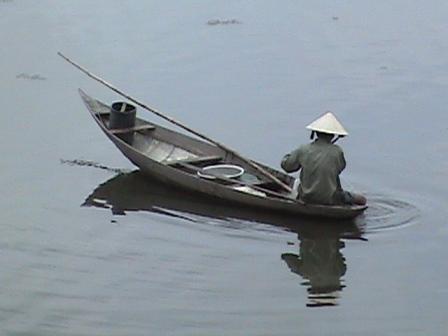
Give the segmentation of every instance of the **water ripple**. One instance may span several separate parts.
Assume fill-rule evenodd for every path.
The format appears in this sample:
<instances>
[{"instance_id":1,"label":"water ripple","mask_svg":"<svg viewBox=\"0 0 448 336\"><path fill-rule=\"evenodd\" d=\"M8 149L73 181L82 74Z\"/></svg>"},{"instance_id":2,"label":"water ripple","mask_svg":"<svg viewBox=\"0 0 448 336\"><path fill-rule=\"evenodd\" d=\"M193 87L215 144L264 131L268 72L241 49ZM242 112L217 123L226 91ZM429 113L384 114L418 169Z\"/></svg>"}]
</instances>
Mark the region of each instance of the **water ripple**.
<instances>
[{"instance_id":1,"label":"water ripple","mask_svg":"<svg viewBox=\"0 0 448 336\"><path fill-rule=\"evenodd\" d=\"M388 198L387 196L381 195L371 195L369 198L369 207L362 218L358 219L358 225L363 228L364 233L376 233L391 230L399 229L416 224L420 214L418 208L412 204L402 200Z\"/></svg>"}]
</instances>

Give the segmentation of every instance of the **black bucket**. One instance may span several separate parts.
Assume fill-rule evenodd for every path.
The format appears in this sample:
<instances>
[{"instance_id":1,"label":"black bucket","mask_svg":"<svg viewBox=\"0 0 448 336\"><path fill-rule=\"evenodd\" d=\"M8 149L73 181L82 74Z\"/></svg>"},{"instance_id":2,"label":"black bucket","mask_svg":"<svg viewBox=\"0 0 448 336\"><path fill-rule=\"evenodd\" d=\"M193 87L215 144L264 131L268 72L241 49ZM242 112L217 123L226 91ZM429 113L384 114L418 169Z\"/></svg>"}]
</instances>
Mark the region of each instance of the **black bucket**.
<instances>
[{"instance_id":1,"label":"black bucket","mask_svg":"<svg viewBox=\"0 0 448 336\"><path fill-rule=\"evenodd\" d=\"M136 108L135 106L125 102L116 102L112 104L111 109L109 124L109 129L117 130L122 129L127 129L131 128L135 126L136 114ZM134 131L124 133L118 134L116 135L128 143L132 143Z\"/></svg>"}]
</instances>

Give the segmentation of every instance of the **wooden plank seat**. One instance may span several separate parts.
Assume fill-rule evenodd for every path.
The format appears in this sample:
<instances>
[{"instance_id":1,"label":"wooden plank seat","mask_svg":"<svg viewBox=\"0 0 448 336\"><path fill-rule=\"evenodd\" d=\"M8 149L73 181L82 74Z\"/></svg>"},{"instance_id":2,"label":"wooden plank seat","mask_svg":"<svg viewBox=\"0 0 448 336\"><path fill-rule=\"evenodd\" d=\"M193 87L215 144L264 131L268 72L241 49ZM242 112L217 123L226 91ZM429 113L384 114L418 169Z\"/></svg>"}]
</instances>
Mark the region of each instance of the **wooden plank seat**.
<instances>
[{"instance_id":1,"label":"wooden plank seat","mask_svg":"<svg viewBox=\"0 0 448 336\"><path fill-rule=\"evenodd\" d=\"M223 158L224 157L215 155L216 156L204 156L187 159L174 161L167 164L169 166L182 166L186 164L191 165L203 165L214 164L219 162L223 160Z\"/></svg>"},{"instance_id":2,"label":"wooden plank seat","mask_svg":"<svg viewBox=\"0 0 448 336\"><path fill-rule=\"evenodd\" d=\"M138 125L130 128L114 129L110 129L109 131L114 134L122 134L139 131L146 130L154 130L156 127L152 125L148 124L144 124L142 125Z\"/></svg>"}]
</instances>

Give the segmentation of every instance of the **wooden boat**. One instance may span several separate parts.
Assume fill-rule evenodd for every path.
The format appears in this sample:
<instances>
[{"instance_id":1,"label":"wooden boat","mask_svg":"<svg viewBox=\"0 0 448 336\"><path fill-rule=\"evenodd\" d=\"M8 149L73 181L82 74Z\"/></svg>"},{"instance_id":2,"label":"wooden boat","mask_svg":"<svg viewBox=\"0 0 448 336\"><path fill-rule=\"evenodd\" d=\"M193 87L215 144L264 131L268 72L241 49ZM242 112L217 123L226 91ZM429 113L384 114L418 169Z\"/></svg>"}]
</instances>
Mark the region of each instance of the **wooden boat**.
<instances>
[{"instance_id":1,"label":"wooden boat","mask_svg":"<svg viewBox=\"0 0 448 336\"><path fill-rule=\"evenodd\" d=\"M109 128L109 123L111 116L111 107L89 96L80 90L80 95L95 121L106 135L125 156L145 174L161 181L212 197L218 200L240 206L262 209L268 211L336 219L352 219L364 212L367 206L324 205L306 204L299 200L292 199L289 192L284 190L280 185L242 158L234 153L223 148L169 129L136 117L134 126L125 128ZM245 173L237 178L231 178L224 175L204 172L208 166L220 164L241 167ZM259 163L253 162L288 186L292 188L294 181L293 177Z\"/></svg>"}]
</instances>

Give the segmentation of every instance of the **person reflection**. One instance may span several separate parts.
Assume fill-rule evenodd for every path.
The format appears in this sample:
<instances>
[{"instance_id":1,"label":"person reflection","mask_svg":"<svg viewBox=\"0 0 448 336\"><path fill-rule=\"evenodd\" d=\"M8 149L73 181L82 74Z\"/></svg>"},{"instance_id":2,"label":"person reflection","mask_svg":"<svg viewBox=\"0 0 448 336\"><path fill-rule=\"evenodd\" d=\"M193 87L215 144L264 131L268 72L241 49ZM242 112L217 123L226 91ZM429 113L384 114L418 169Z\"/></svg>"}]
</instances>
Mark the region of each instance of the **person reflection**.
<instances>
[{"instance_id":1,"label":"person reflection","mask_svg":"<svg viewBox=\"0 0 448 336\"><path fill-rule=\"evenodd\" d=\"M338 304L337 300L341 291L345 287L342 283L341 277L346 273L346 266L345 259L340 250L345 247L345 243L338 237L306 238L299 239L299 255L291 253L285 253L280 256L284 260L291 271L305 279L301 284L307 286L308 296L308 300L307 307L334 306Z\"/></svg>"}]
</instances>

